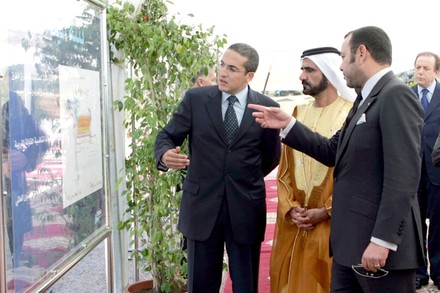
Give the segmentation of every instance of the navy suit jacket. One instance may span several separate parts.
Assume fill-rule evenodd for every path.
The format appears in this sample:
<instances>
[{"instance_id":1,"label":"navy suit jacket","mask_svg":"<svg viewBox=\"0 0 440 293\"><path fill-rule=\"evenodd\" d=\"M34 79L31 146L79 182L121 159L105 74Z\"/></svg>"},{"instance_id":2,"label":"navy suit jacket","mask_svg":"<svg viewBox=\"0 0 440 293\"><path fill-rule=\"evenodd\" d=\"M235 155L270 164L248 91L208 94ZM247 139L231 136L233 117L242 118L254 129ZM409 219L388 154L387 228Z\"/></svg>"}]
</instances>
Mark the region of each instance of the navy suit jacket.
<instances>
[{"instance_id":1,"label":"navy suit jacket","mask_svg":"<svg viewBox=\"0 0 440 293\"><path fill-rule=\"evenodd\" d=\"M331 138L326 138L316 133L297 121L283 142L294 148L304 152L329 166L335 166L331 227L331 251L337 263L348 267L360 263L364 252L373 237L398 245L397 251L390 251L385 267L387 269L415 269L424 263L423 257L420 214L416 195L421 171L419 151L422 125L422 108L413 91L394 76L393 72L389 72L381 78L359 108L350 123L346 125Z\"/></svg>"},{"instance_id":2,"label":"navy suit jacket","mask_svg":"<svg viewBox=\"0 0 440 293\"><path fill-rule=\"evenodd\" d=\"M254 244L263 241L266 224L266 197L264 177L272 171L279 163L281 144L278 130L266 129L257 124L252 116L253 110L246 108L238 131L232 143L228 146L221 108L222 94L217 85L191 89L187 91L177 111L169 122L157 136L155 146L155 155L158 168L166 171L159 161L164 152L181 144L188 136L189 144L189 156L190 162L183 185L183 191L178 228L189 239L203 241L209 237L216 221L223 199L227 200L234 237L241 244ZM249 88L247 103L253 103L269 106L280 106L275 101Z\"/></svg>"},{"instance_id":3,"label":"navy suit jacket","mask_svg":"<svg viewBox=\"0 0 440 293\"><path fill-rule=\"evenodd\" d=\"M425 161L426 169L428 177L432 184L436 185L440 185L440 168L436 168L431 157L436 140L439 135L440 131L440 83L436 81L435 91L432 94L431 100L427 109L424 115L424 123L422 135L421 146L421 156ZM411 87L418 97L418 92L417 85Z\"/></svg>"}]
</instances>

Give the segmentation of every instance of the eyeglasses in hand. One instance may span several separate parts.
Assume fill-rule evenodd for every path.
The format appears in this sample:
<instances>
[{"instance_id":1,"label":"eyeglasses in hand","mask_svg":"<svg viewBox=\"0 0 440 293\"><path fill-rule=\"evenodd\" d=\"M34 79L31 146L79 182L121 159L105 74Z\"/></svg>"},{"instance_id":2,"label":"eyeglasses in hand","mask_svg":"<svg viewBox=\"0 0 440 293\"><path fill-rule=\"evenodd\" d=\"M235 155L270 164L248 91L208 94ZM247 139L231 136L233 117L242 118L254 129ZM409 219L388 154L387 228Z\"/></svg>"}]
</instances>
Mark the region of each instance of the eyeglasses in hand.
<instances>
[{"instance_id":1,"label":"eyeglasses in hand","mask_svg":"<svg viewBox=\"0 0 440 293\"><path fill-rule=\"evenodd\" d=\"M369 271L364 268L361 264L357 264L359 265L352 265L352 270L353 268L354 272L363 277L372 278L381 278L386 276L386 275L390 272L384 269L379 269L375 272Z\"/></svg>"}]
</instances>

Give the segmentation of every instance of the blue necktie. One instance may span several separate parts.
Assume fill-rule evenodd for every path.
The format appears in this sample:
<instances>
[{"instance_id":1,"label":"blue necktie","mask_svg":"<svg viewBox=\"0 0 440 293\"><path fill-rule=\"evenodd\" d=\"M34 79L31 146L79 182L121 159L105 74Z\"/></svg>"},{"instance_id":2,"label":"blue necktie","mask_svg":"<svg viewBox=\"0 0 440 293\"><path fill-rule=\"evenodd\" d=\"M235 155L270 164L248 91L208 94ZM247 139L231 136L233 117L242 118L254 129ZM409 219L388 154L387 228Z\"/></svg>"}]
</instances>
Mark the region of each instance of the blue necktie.
<instances>
[{"instance_id":1,"label":"blue necktie","mask_svg":"<svg viewBox=\"0 0 440 293\"><path fill-rule=\"evenodd\" d=\"M423 87L422 92L421 103L424 110L426 112L427 109L429 104L427 96L428 92L429 92L428 89L424 88Z\"/></svg>"},{"instance_id":2,"label":"blue necktie","mask_svg":"<svg viewBox=\"0 0 440 293\"><path fill-rule=\"evenodd\" d=\"M239 127L238 126L238 122L237 118L236 113L233 106L236 101L238 101L238 100L236 96L232 96L228 97L228 99L229 104L225 114L224 121L224 125L227 136L228 142L228 144L230 144L234 137Z\"/></svg>"}]
</instances>

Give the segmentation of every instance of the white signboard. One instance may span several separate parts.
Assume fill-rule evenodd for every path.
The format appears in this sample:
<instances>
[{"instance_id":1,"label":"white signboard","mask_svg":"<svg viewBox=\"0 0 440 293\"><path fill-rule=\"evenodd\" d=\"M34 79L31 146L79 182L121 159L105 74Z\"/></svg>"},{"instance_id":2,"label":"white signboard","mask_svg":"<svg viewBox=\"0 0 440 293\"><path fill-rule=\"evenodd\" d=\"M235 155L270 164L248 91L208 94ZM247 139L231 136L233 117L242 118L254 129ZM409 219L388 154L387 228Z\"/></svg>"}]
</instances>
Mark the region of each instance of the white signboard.
<instances>
[{"instance_id":1,"label":"white signboard","mask_svg":"<svg viewBox=\"0 0 440 293\"><path fill-rule=\"evenodd\" d=\"M64 66L60 66L59 70L60 96L60 108L61 149L63 166L63 206L64 208L87 196L103 187L102 166L100 95L100 83L99 72Z\"/></svg>"}]
</instances>

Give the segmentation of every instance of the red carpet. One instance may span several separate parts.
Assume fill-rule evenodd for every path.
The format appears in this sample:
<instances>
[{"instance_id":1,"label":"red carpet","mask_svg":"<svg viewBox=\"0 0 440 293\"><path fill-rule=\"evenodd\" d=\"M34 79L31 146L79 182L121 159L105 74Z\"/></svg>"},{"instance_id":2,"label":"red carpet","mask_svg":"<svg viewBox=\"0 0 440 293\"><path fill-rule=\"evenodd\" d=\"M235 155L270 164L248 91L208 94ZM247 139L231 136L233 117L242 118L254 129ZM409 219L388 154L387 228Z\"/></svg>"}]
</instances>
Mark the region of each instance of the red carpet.
<instances>
[{"instance_id":1,"label":"red carpet","mask_svg":"<svg viewBox=\"0 0 440 293\"><path fill-rule=\"evenodd\" d=\"M270 256L275 225L276 218L277 204L277 194L276 179L277 169L276 169L265 178L267 199L266 197L267 205L267 223L265 235L265 239L262 245L260 260L259 281L259 292L264 293L269 293L270 291L269 267L270 263ZM230 278L228 275L224 288L224 293L232 293L232 283Z\"/></svg>"}]
</instances>

